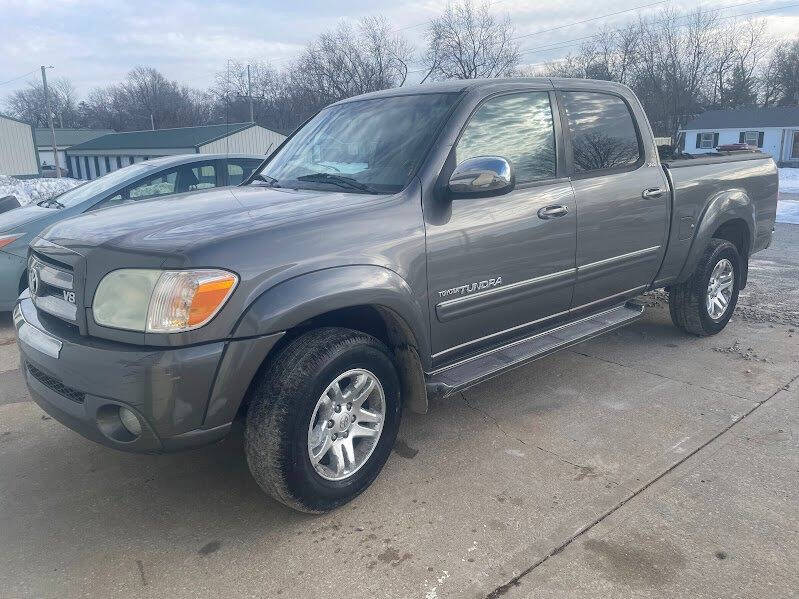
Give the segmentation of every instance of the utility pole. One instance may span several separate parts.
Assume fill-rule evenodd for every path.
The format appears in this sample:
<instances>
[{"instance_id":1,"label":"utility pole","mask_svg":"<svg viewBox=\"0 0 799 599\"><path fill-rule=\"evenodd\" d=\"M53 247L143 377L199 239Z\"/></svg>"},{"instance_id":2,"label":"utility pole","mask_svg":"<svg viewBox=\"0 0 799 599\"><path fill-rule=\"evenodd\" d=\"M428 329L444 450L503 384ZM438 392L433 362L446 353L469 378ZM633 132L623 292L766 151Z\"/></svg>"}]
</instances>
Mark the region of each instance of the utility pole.
<instances>
[{"instance_id":1,"label":"utility pole","mask_svg":"<svg viewBox=\"0 0 799 599\"><path fill-rule=\"evenodd\" d=\"M53 117L50 107L49 94L46 77L46 68L53 68L52 66L46 67L41 65L41 71L43 86L45 104L45 108L47 112L49 126L51 133L52 150L53 152L55 169L57 178L61 178L56 139L54 128Z\"/></svg>"},{"instance_id":2,"label":"utility pole","mask_svg":"<svg viewBox=\"0 0 799 599\"><path fill-rule=\"evenodd\" d=\"M250 65L248 63L247 67L248 87L248 96L250 115L250 122L254 123L254 112L252 94L252 89L250 69Z\"/></svg>"}]
</instances>

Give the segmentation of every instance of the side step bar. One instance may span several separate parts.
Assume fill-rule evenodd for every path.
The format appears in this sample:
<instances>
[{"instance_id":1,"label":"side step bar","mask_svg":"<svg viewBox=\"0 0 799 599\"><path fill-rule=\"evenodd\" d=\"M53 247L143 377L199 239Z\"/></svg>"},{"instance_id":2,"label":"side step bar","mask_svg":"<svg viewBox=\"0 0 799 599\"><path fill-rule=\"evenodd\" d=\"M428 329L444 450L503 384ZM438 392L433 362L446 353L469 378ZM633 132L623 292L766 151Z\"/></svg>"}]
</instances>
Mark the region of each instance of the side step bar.
<instances>
[{"instance_id":1,"label":"side step bar","mask_svg":"<svg viewBox=\"0 0 799 599\"><path fill-rule=\"evenodd\" d=\"M518 340L480 355L465 359L455 364L434 371L426 376L427 391L430 396L442 397L474 385L529 362L546 356L557 351L629 324L642 316L644 307L633 300L623 305L524 339Z\"/></svg>"}]
</instances>

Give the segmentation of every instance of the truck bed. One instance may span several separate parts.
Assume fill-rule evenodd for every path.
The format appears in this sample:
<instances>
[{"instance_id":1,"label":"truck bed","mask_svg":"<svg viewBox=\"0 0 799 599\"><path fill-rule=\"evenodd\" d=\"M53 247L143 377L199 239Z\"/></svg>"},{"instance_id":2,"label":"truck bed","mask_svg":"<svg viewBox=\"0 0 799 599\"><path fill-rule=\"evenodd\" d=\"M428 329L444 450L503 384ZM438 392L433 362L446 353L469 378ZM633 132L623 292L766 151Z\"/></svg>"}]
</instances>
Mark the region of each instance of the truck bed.
<instances>
[{"instance_id":1,"label":"truck bed","mask_svg":"<svg viewBox=\"0 0 799 599\"><path fill-rule=\"evenodd\" d=\"M737 212L750 228L750 254L768 247L776 215L778 180L776 165L770 155L758 152L717 155L694 159L665 160L662 164L671 188L672 209L667 252L654 286L662 286L683 279L693 271L693 261L699 248L704 248L715 231L714 221L717 213Z\"/></svg>"}]
</instances>

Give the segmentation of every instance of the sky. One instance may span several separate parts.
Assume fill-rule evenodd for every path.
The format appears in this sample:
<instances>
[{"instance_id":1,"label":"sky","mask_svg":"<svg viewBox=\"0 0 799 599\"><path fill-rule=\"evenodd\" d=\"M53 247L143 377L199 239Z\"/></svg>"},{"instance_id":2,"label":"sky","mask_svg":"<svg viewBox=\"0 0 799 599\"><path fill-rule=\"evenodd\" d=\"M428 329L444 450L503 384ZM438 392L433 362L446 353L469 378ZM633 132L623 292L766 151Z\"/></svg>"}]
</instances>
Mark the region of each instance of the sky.
<instances>
[{"instance_id":1,"label":"sky","mask_svg":"<svg viewBox=\"0 0 799 599\"><path fill-rule=\"evenodd\" d=\"M53 65L47 76L70 78L81 98L92 88L121 81L129 70L139 65L155 67L170 78L192 87L205 88L213 83L215 74L224 70L228 58L245 62L256 59L269 62L278 67L287 64L311 40L343 19L355 21L362 17L381 14L416 47L419 55L425 44L425 25L443 9L447 0L417 0L406 2L391 0L310 1L302 0L264 1L136 0L0 0L0 111L4 97L40 75L39 65ZM601 25L620 26L642 15L655 13L668 4L651 0L616 0L608 2L589 0L536 1L532 0L493 0L490 8L501 16L508 15L514 25L524 64L537 64L564 56L578 47L579 38L592 35ZM799 33L799 0L671 0L670 5L684 12L701 4L712 11L726 6L717 14L724 17L762 11L750 16L766 18L769 36L779 41ZM418 56L411 69L421 69Z\"/></svg>"}]
</instances>

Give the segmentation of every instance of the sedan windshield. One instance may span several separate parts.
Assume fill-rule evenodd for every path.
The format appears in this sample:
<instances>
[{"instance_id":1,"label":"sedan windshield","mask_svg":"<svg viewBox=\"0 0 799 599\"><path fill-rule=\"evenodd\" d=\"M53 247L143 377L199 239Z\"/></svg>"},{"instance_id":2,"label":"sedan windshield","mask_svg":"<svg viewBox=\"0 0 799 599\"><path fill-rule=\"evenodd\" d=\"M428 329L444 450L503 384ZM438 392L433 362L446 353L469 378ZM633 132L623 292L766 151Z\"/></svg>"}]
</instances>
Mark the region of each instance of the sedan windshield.
<instances>
[{"instance_id":1,"label":"sedan windshield","mask_svg":"<svg viewBox=\"0 0 799 599\"><path fill-rule=\"evenodd\" d=\"M403 189L409 182L430 145L441 123L457 98L457 94L438 93L400 96L354 101L332 106L321 111L288 141L254 178L254 183L298 189L327 189L355 193L394 193Z\"/></svg>"},{"instance_id":2,"label":"sedan windshield","mask_svg":"<svg viewBox=\"0 0 799 599\"><path fill-rule=\"evenodd\" d=\"M119 184L132 179L145 172L157 168L151 163L137 163L112 172L67 191L50 200L41 203L58 207L68 207L73 206L104 192Z\"/></svg>"}]
</instances>

